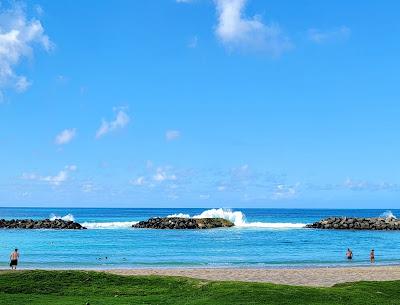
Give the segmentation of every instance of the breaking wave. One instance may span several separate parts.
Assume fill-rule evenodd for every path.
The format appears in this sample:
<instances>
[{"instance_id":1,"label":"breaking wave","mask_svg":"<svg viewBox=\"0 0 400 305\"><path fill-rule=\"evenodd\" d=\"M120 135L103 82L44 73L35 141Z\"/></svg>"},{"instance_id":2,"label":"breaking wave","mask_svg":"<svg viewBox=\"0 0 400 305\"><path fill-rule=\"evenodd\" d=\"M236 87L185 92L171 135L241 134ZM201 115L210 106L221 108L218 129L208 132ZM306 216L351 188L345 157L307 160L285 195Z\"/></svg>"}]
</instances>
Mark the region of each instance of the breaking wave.
<instances>
[{"instance_id":1,"label":"breaking wave","mask_svg":"<svg viewBox=\"0 0 400 305\"><path fill-rule=\"evenodd\" d=\"M75 219L73 215L72 214L68 214L64 216L58 216L54 214L51 214L49 217L49 219L52 221L56 221L54 220L60 219L64 221L75 221Z\"/></svg>"},{"instance_id":2,"label":"breaking wave","mask_svg":"<svg viewBox=\"0 0 400 305\"><path fill-rule=\"evenodd\" d=\"M388 219L397 219L397 218L390 210L388 211L387 211L381 214L380 217L382 217Z\"/></svg>"},{"instance_id":3,"label":"breaking wave","mask_svg":"<svg viewBox=\"0 0 400 305\"><path fill-rule=\"evenodd\" d=\"M306 225L302 223L274 222L249 222L247 221L244 213L240 211L233 211L229 209L217 208L219 209L212 209L206 210L199 214L191 216L190 214L179 213L166 216L169 218L173 217L188 218L222 218L230 221L235 224L235 227L242 228L258 228L281 229L293 229L302 228ZM121 222L84 222L80 224L88 229L126 229L130 228L139 221L123 221ZM52 214L50 219L53 220L58 219L62 219L66 221L74 221L74 215L69 214L62 217Z\"/></svg>"},{"instance_id":4,"label":"breaking wave","mask_svg":"<svg viewBox=\"0 0 400 305\"><path fill-rule=\"evenodd\" d=\"M253 222L247 222L246 218L244 213L240 211L233 211L229 209L224 209L220 208L218 209L213 209L207 210L198 215L194 215L193 218L222 218L230 221L234 223L236 227L259 228L269 228L273 229L274 228L279 229L302 228L306 225L303 223L285 223ZM175 217L190 218L190 215L186 214L179 213L179 214L170 215L167 217Z\"/></svg>"}]
</instances>

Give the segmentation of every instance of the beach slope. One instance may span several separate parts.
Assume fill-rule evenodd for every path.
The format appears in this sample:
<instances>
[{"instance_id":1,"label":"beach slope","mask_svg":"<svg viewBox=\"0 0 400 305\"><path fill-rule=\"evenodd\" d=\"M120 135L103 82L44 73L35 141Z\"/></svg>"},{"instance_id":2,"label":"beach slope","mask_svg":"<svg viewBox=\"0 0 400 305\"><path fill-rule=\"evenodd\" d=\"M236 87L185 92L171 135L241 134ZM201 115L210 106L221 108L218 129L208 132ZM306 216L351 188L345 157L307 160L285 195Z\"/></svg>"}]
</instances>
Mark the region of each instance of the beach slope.
<instances>
[{"instance_id":1,"label":"beach slope","mask_svg":"<svg viewBox=\"0 0 400 305\"><path fill-rule=\"evenodd\" d=\"M262 268L184 268L156 268L108 270L107 272L120 275L147 275L170 276L179 276L216 281L232 281L255 282L262 282L288 285L329 287L341 283L361 281L387 281L400 280L400 266L381 266L377 267L337 267L299 268L295 269L283 268L268 269Z\"/></svg>"}]
</instances>

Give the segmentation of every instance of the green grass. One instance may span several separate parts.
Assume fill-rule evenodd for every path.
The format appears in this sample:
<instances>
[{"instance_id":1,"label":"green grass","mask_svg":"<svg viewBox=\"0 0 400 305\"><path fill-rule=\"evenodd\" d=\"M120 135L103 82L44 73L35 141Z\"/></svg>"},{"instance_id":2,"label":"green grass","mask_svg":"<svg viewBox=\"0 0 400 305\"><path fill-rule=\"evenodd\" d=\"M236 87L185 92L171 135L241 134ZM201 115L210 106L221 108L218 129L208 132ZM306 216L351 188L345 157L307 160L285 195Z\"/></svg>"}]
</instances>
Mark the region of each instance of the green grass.
<instances>
[{"instance_id":1,"label":"green grass","mask_svg":"<svg viewBox=\"0 0 400 305\"><path fill-rule=\"evenodd\" d=\"M226 305L239 304L243 305L252 304L300 304L325 305L329 304L364 305L391 305L400 304L400 281L382 282L362 282L338 285L331 288L316 288L254 283L232 282L213 282L177 277L139 276L120 276L96 272L68 271L20 271L0 273L0 305L68 305L85 305L88 301L91 305L164 304L172 304L176 305L185 304L217 304Z\"/></svg>"}]
</instances>

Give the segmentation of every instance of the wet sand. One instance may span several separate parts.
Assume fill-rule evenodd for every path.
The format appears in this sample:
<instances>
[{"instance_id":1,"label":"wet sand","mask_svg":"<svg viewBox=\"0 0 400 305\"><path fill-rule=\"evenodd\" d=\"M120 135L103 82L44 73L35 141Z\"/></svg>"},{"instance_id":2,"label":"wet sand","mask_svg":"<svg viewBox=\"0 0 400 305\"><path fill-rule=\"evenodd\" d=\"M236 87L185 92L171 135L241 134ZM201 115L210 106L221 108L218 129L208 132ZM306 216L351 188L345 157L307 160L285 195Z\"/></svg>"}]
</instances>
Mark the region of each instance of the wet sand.
<instances>
[{"instance_id":1,"label":"wet sand","mask_svg":"<svg viewBox=\"0 0 400 305\"><path fill-rule=\"evenodd\" d=\"M400 280L400 266L380 266L378 267L341 267L319 268L285 269L249 269L243 268L239 269L233 268L191 268L163 269L159 268L133 269L124 269L106 270L106 272L121 275L149 275L180 276L215 281L233 281L256 282L263 282L279 284L328 287L340 283L360 281L379 281Z\"/></svg>"}]
</instances>

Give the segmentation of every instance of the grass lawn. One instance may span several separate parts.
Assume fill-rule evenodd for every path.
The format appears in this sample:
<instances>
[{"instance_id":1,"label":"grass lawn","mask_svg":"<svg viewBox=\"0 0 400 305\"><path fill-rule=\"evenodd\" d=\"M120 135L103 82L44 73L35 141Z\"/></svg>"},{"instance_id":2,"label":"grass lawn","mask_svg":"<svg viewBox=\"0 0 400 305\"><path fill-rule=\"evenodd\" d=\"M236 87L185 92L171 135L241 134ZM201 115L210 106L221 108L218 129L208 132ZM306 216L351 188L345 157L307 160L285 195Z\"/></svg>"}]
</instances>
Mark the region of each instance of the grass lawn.
<instances>
[{"instance_id":1,"label":"grass lawn","mask_svg":"<svg viewBox=\"0 0 400 305\"><path fill-rule=\"evenodd\" d=\"M243 305L252 304L308 304L317 305L321 304L372 305L391 305L400 304L400 281L382 282L362 282L338 285L331 288L313 288L257 283L229 282L212 282L176 277L142 276L120 276L95 272L71 271L20 271L0 273L0 305L68 305L83 305L88 303L92 305L158 304L209 304L239 304Z\"/></svg>"}]
</instances>

